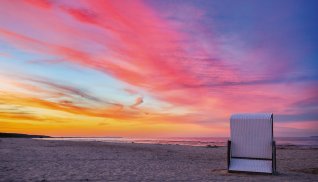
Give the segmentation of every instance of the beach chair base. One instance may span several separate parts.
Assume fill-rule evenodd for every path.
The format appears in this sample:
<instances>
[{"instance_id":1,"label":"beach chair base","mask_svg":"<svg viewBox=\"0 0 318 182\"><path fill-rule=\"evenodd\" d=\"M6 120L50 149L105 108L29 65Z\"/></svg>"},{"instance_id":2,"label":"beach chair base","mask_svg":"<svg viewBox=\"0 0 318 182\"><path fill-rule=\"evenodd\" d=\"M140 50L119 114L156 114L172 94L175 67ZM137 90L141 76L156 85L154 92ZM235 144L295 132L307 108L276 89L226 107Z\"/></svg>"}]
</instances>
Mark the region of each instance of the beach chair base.
<instances>
[{"instance_id":1,"label":"beach chair base","mask_svg":"<svg viewBox=\"0 0 318 182\"><path fill-rule=\"evenodd\" d=\"M272 161L270 160L261 160L243 159L238 159L232 158L231 161L231 163L229 167L229 171L248 172L269 173L272 173Z\"/></svg>"}]
</instances>

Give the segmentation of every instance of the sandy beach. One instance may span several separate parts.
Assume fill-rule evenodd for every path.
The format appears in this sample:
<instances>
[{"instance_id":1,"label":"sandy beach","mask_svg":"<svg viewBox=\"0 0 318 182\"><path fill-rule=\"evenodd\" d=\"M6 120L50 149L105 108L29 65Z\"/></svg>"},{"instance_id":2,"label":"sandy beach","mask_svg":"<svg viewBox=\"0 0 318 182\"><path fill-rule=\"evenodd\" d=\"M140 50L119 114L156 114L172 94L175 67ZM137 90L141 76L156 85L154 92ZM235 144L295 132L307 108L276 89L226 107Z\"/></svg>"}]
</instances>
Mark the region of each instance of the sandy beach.
<instances>
[{"instance_id":1,"label":"sandy beach","mask_svg":"<svg viewBox=\"0 0 318 182\"><path fill-rule=\"evenodd\" d=\"M278 147L277 154L277 163L278 175L231 173L227 173L226 168L226 147L218 147L214 148L173 145L122 143L59 141L50 141L31 139L4 139L2 138L0 142L0 181L266 181L318 181L318 148L310 147L284 146Z\"/></svg>"}]
</instances>

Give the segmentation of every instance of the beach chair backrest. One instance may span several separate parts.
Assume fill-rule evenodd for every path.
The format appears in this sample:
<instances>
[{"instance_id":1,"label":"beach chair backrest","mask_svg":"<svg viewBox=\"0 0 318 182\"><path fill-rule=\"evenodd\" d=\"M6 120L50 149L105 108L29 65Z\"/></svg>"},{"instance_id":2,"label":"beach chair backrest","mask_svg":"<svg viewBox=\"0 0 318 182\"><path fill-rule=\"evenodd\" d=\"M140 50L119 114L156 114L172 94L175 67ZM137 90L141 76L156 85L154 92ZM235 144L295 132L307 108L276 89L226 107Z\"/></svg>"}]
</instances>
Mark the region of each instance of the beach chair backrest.
<instances>
[{"instance_id":1,"label":"beach chair backrest","mask_svg":"<svg viewBox=\"0 0 318 182\"><path fill-rule=\"evenodd\" d=\"M273 130L273 115L271 114L259 113L261 114L236 114L232 115L230 120L231 138L232 157L247 158L268 159L272 159L272 152Z\"/></svg>"}]
</instances>

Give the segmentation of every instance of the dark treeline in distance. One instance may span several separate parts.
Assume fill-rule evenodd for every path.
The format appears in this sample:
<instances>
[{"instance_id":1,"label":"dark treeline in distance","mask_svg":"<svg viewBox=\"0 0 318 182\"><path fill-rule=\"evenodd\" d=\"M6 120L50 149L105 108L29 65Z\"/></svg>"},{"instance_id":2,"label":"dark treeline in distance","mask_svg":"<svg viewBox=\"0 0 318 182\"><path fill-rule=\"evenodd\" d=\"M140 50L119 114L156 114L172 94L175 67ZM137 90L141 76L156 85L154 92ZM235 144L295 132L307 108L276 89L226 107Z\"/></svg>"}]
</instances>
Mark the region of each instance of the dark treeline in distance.
<instances>
[{"instance_id":1,"label":"dark treeline in distance","mask_svg":"<svg viewBox=\"0 0 318 182\"><path fill-rule=\"evenodd\" d=\"M26 134L12 133L0 133L0 138L50 138L50 136L40 135L30 135Z\"/></svg>"}]
</instances>

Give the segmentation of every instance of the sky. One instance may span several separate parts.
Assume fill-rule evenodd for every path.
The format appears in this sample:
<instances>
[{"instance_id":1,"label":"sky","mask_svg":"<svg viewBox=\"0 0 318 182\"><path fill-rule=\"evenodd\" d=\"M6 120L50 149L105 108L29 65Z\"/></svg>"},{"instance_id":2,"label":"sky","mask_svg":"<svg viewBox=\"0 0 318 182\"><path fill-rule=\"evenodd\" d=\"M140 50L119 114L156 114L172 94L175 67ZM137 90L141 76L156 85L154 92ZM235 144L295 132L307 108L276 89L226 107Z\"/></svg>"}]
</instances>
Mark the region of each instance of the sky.
<instances>
[{"instance_id":1,"label":"sky","mask_svg":"<svg viewBox=\"0 0 318 182\"><path fill-rule=\"evenodd\" d=\"M56 136L86 136L159 137L214 137L229 136L229 118L232 113L274 113L274 136L309 136L318 135L318 10L318 2L314 0L301 1L297 0L242 0L238 1L230 0L193 1L181 0L110 1L105 0L0 0L0 132L10 132Z\"/></svg>"}]
</instances>

